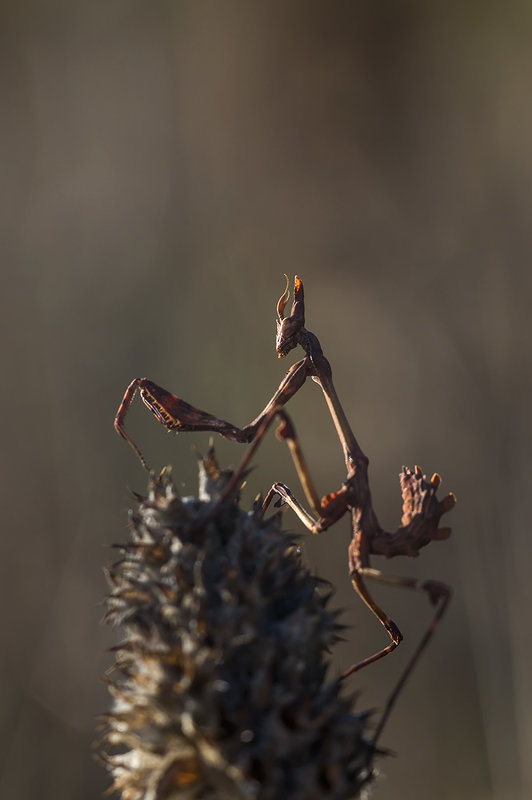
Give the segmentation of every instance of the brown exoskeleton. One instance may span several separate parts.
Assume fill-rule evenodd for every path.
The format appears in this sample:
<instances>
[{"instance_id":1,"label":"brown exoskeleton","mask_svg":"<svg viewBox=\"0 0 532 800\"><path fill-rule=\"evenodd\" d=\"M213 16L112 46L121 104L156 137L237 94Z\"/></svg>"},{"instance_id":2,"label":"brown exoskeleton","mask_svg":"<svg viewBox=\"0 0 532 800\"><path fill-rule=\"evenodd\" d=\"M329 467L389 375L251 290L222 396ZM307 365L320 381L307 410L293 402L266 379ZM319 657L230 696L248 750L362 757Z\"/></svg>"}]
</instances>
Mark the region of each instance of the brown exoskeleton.
<instances>
[{"instance_id":1,"label":"brown exoskeleton","mask_svg":"<svg viewBox=\"0 0 532 800\"><path fill-rule=\"evenodd\" d=\"M436 496L441 477L435 473L429 482L418 466L414 471L404 467L400 478L404 506L401 524L394 533L383 530L373 509L368 479L368 459L361 449L351 429L335 390L330 364L324 355L317 337L305 327L303 284L296 275L293 303L289 317L284 315L289 295L288 286L278 302L276 349L279 357L284 357L299 344L305 353L304 357L290 368L272 398L258 416L242 429L194 407L146 378L133 380L128 387L113 423L117 431L133 448L144 466L148 468L143 455L124 429L124 420L137 388L144 403L167 429L177 433L185 431L213 431L228 439L251 445L228 490L234 489L270 424L276 418L280 418L279 437L287 442L312 514L305 509L284 484L275 482L264 500L264 511L275 497L290 507L313 534L325 531L348 512L351 516L352 535L349 547L349 571L354 588L389 633L389 645L347 669L343 678L391 653L403 639L398 627L373 598L364 581L369 578L386 583L423 591L436 608L432 621L388 700L374 736L376 742L405 682L433 634L449 603L451 590L442 582L385 575L370 565L370 556L417 556L420 549L434 540L445 540L450 534L450 528L439 528L440 517L455 505L455 497L449 493L440 501ZM343 449L347 473L345 480L339 490L321 499L316 491L291 422L283 407L303 385L309 376L321 387Z\"/></svg>"}]
</instances>

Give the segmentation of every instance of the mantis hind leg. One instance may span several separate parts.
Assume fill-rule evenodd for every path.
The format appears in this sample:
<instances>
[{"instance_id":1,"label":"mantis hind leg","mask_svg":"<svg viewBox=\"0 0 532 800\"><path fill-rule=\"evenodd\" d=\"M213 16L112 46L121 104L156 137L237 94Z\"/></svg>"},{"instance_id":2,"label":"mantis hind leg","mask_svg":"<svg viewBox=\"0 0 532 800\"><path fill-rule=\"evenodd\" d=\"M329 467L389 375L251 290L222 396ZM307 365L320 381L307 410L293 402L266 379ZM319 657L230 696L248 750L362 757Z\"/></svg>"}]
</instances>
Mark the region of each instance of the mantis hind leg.
<instances>
[{"instance_id":1,"label":"mantis hind leg","mask_svg":"<svg viewBox=\"0 0 532 800\"><path fill-rule=\"evenodd\" d=\"M400 576L388 575L370 567L360 567L352 572L352 579L354 587L361 597L376 615L387 630L392 641L389 645L373 655L354 665L344 672L342 680L364 667L378 660L394 650L402 639L402 635L398 628L382 610L377 605L365 587L363 577L370 578L378 582L419 591L426 593L431 604L437 607L429 626L426 630L414 652L400 676L387 701L373 737L373 744L375 745L406 682L430 641L447 609L451 598L451 590L447 585L439 581L429 580L424 581L418 579Z\"/></svg>"}]
</instances>

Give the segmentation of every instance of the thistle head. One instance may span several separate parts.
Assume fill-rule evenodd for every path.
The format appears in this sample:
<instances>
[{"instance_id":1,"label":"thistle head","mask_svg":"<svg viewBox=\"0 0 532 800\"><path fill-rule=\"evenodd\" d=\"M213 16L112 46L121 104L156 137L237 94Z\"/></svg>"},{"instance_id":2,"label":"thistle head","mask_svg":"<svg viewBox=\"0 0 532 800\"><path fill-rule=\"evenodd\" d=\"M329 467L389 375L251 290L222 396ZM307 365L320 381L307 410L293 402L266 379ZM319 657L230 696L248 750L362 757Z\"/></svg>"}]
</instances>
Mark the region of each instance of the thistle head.
<instances>
[{"instance_id":1,"label":"thistle head","mask_svg":"<svg viewBox=\"0 0 532 800\"><path fill-rule=\"evenodd\" d=\"M121 558L109 568L106 622L120 629L121 641L114 649L116 662L107 679L114 706L104 718L101 751L113 780L112 789L125 800L157 800L207 798L222 800L261 800L356 797L371 776L372 747L366 738L368 714L354 713L349 702L341 696L339 680L327 680L329 650L338 638L337 612L331 611L321 583L303 567L296 543L282 531L278 515L265 521L258 504L248 512L242 509L237 498L223 499L229 473L220 471L212 451L200 463L200 497L179 497L168 470L150 481L148 493L131 513L130 540L123 546Z\"/></svg>"}]
</instances>

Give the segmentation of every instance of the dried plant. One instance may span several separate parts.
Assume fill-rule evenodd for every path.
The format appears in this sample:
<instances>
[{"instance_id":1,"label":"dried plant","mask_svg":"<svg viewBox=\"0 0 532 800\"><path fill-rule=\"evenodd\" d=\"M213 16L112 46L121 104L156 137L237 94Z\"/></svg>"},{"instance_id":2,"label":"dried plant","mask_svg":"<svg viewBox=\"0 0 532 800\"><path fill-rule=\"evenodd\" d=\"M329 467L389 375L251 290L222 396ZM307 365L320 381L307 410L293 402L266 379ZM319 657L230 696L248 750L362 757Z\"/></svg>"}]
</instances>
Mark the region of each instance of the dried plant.
<instances>
[{"instance_id":1,"label":"dried plant","mask_svg":"<svg viewBox=\"0 0 532 800\"><path fill-rule=\"evenodd\" d=\"M138 509L131 512L131 540L121 548L123 556L108 571L110 590L105 621L122 630L124 638L115 649L116 663L107 679L114 701L112 712L105 717L101 751L114 781L112 788L125 800L158 800L207 798L249 800L335 800L356 797L371 778L373 749L368 732L368 714L352 712L352 703L340 695L341 680L327 679L330 649L339 636L338 613L329 609L330 592L303 567L296 542L281 530L279 514L265 520L258 502L250 512L240 508L237 489L226 496L232 473L219 470L212 450L200 463L199 497L180 498L167 470L150 479L148 497L139 499Z\"/></svg>"}]
</instances>

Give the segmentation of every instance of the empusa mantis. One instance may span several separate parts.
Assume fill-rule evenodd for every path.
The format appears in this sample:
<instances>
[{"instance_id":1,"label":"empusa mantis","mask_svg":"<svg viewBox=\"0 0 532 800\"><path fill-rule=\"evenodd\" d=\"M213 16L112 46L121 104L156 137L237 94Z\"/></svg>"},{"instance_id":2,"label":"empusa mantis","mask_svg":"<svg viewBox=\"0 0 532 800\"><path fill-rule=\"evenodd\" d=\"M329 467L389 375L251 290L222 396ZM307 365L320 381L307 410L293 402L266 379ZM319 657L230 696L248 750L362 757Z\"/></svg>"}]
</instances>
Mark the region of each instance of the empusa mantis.
<instances>
[{"instance_id":1,"label":"empusa mantis","mask_svg":"<svg viewBox=\"0 0 532 800\"><path fill-rule=\"evenodd\" d=\"M276 349L279 357L284 357L299 344L306 355L290 368L272 398L258 416L244 428L237 427L189 404L146 378L135 378L127 388L114 422L115 429L134 449L145 468L149 469L144 456L123 428L125 418L137 388L144 403L169 431L213 431L228 439L251 445L225 491L226 497L235 489L271 423L278 417L281 421L277 436L287 442L304 492L313 514L304 509L287 486L278 482L273 484L264 501L264 512L277 495L279 504L288 504L311 533L322 533L349 511L351 515L352 535L348 550L349 572L355 590L385 628L391 640L387 646L349 668L342 679L392 652L403 638L398 627L377 603L365 585L366 578L425 592L436 609L432 620L388 700L374 735L373 744L377 742L400 692L446 611L450 598L450 589L446 584L433 580L421 581L412 578L387 575L370 566L370 555L381 555L389 558L401 555L416 557L420 549L432 541L447 539L451 529L438 527L441 516L455 505L455 497L450 493L440 501L435 495L441 480L437 473L428 481L418 466L412 471L404 466L400 478L403 501L403 514L400 527L394 532L383 531L373 508L368 478L368 459L357 442L342 407L333 384L331 368L317 337L305 328L303 283L296 275L293 303L289 317L284 315L289 295L288 284L277 305L277 326ZM315 488L290 419L283 407L302 386L310 376L322 390L343 449L347 473L346 478L339 490L320 499Z\"/></svg>"}]
</instances>

